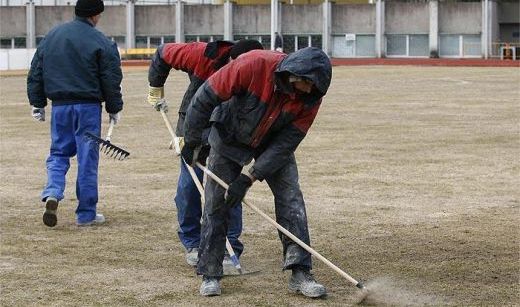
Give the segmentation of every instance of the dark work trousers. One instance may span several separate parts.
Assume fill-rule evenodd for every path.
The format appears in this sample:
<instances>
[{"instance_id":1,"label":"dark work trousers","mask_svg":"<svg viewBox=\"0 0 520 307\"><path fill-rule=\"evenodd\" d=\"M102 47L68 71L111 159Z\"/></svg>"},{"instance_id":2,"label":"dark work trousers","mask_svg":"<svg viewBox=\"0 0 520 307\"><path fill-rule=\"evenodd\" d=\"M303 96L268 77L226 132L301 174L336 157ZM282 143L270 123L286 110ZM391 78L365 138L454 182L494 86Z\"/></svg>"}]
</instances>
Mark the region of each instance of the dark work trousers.
<instances>
[{"instance_id":1,"label":"dark work trousers","mask_svg":"<svg viewBox=\"0 0 520 307\"><path fill-rule=\"evenodd\" d=\"M201 198L196 186L182 158L180 164L180 172L175 199L177 210L177 216L179 225L178 234L181 242L186 249L193 248L199 248L200 239L202 210L201 203ZM242 230L242 204L237 204L230 212L230 221L227 236L237 257L240 257L244 249L243 245L239 240ZM202 170L195 166L194 170L200 182L202 183L203 175Z\"/></svg>"},{"instance_id":2,"label":"dark work trousers","mask_svg":"<svg viewBox=\"0 0 520 307\"><path fill-rule=\"evenodd\" d=\"M225 204L225 190L216 182L208 178L205 190L206 201L199 250L199 260L197 268L198 274L208 276L219 277L223 275L222 263L225 249L225 235L227 231L229 220L229 209ZM265 179L274 195L276 220L281 225L305 243L310 245L305 206L302 193L299 186L296 161L293 154L288 163L273 175ZM312 266L310 254L280 232L279 234L283 247L284 259L283 270L296 267L306 268L310 270ZM242 167L238 164L221 155L212 149L210 153L208 166L210 170L227 183L232 182L241 173Z\"/></svg>"}]
</instances>

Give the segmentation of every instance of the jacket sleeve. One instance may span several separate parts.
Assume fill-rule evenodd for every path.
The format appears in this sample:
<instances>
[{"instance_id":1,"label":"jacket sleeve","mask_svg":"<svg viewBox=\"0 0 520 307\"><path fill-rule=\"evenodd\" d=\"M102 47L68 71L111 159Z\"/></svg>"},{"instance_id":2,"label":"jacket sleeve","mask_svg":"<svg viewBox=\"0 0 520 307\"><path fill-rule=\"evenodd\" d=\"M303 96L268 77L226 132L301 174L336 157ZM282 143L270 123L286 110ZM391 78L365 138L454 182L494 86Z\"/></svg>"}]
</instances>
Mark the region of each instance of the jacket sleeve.
<instances>
[{"instance_id":1,"label":"jacket sleeve","mask_svg":"<svg viewBox=\"0 0 520 307\"><path fill-rule=\"evenodd\" d=\"M105 102L105 108L108 113L117 113L123 109L123 103L121 91L121 84L122 78L121 63L117 46L114 42L110 42L101 53L99 61L101 88Z\"/></svg>"},{"instance_id":2,"label":"jacket sleeve","mask_svg":"<svg viewBox=\"0 0 520 307\"><path fill-rule=\"evenodd\" d=\"M284 165L285 165L292 156L298 146L305 137L307 132L314 120L321 104L321 100L313 106L303 110L295 120L275 135L263 153L255 159L255 162L249 171L253 176L259 180L261 180L274 174Z\"/></svg>"},{"instance_id":3,"label":"jacket sleeve","mask_svg":"<svg viewBox=\"0 0 520 307\"><path fill-rule=\"evenodd\" d=\"M44 40L39 46L34 55L32 60L30 70L28 74L27 83L27 92L30 105L35 107L42 108L47 105L47 101L44 90L43 69L43 52Z\"/></svg>"},{"instance_id":4,"label":"jacket sleeve","mask_svg":"<svg viewBox=\"0 0 520 307\"><path fill-rule=\"evenodd\" d=\"M188 73L192 73L200 63L203 55L205 45L194 43L167 43L158 47L150 64L148 78L150 86L159 87L163 87L171 69L180 70Z\"/></svg>"},{"instance_id":5,"label":"jacket sleeve","mask_svg":"<svg viewBox=\"0 0 520 307\"><path fill-rule=\"evenodd\" d=\"M200 143L202 139L202 133L204 128L208 126L210 117L214 109L221 103L230 99L232 96L237 95L247 89L252 82L253 74L248 63L244 61L236 60L222 68L210 77L197 91L193 97L187 111L184 126L185 141L188 143Z\"/></svg>"}]
</instances>

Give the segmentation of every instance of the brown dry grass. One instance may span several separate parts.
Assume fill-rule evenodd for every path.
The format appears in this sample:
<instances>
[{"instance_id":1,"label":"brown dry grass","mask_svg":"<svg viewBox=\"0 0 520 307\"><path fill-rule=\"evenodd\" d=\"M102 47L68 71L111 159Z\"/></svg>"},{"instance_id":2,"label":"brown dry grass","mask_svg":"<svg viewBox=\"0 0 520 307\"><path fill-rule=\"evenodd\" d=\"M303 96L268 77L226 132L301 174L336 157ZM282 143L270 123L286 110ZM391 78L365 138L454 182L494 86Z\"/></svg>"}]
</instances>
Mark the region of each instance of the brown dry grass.
<instances>
[{"instance_id":1,"label":"brown dry grass","mask_svg":"<svg viewBox=\"0 0 520 307\"><path fill-rule=\"evenodd\" d=\"M417 304L450 305L515 305L520 301L519 272L519 126L520 70L511 68L353 67L335 67L333 84L314 125L297 152L302 187L306 200L313 247L354 277L368 281L378 291L379 299L393 305ZM144 102L147 89L146 70L126 70L123 87L126 104L121 124L114 131L113 142L129 150L132 158L122 163L101 158L99 210L108 218L107 226L79 230L74 224L75 196L74 192L75 162L71 166L65 200L60 205L58 226L51 230L41 223L42 206L37 199L46 179L44 166L49 146L49 123L37 123L31 120L25 94L25 76L1 76L0 128L1 132L1 252L0 265L1 305L223 305L349 305L354 301L357 290L323 264L315 261L315 276L329 288L328 300L309 300L289 293L286 289L287 274L280 271L281 248L274 228L246 208L243 238L246 248L243 263L251 269L261 269L261 274L224 279L222 297L202 298L197 294L200 280L184 262L183 251L176 235L176 214L172 199L177 178L178 162L166 148L170 138L160 116ZM167 83L167 96L174 110L187 83L185 75L174 72ZM250 193L250 201L273 216L272 198L265 184L259 182Z\"/></svg>"}]
</instances>

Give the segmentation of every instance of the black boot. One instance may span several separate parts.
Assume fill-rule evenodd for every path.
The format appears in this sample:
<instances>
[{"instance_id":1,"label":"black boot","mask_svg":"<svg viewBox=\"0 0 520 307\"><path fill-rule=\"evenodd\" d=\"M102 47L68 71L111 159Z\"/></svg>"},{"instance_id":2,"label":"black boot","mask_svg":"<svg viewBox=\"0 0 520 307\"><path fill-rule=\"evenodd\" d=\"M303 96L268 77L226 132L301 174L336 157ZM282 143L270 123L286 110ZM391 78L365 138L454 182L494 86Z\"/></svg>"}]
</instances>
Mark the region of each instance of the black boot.
<instances>
[{"instance_id":1,"label":"black boot","mask_svg":"<svg viewBox=\"0 0 520 307\"><path fill-rule=\"evenodd\" d=\"M316 282L312 274L307 269L297 268L292 269L292 275L289 281L289 289L292 291L301 293L305 296L313 298L316 298L324 296L327 294L326 290L324 286Z\"/></svg>"}]
</instances>

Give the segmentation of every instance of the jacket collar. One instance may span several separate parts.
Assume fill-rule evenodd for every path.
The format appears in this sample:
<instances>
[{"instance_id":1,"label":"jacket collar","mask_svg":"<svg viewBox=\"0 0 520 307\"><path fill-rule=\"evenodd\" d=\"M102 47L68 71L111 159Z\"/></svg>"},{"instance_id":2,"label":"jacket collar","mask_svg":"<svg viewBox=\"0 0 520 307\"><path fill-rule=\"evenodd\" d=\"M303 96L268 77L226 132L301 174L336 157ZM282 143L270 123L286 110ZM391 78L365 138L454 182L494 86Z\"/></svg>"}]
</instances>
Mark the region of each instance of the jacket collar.
<instances>
[{"instance_id":1,"label":"jacket collar","mask_svg":"<svg viewBox=\"0 0 520 307\"><path fill-rule=\"evenodd\" d=\"M77 20L81 22L83 22L93 27L95 26L87 19L89 18L83 17L75 16L75 20Z\"/></svg>"}]
</instances>

